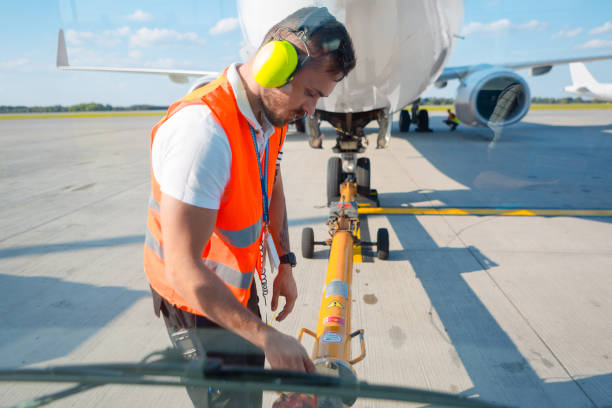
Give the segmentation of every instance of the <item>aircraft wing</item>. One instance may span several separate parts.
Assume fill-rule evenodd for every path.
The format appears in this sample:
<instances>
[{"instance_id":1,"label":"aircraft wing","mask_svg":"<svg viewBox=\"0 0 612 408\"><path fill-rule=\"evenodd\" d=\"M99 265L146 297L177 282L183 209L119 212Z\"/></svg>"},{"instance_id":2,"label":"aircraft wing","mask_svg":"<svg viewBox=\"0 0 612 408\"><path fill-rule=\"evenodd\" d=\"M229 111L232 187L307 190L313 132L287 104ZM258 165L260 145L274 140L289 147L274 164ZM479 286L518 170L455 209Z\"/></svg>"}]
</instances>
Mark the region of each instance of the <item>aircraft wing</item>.
<instances>
[{"instance_id":1,"label":"aircraft wing","mask_svg":"<svg viewBox=\"0 0 612 408\"><path fill-rule=\"evenodd\" d=\"M59 29L58 44L56 65L58 69L67 70L92 71L120 72L129 73L167 75L174 83L187 83L189 77L198 77L196 78L208 77L212 80L218 77L220 73L212 71L188 70L166 69L131 68L99 67L73 66L69 65L68 60L64 35L63 30Z\"/></svg>"},{"instance_id":2,"label":"aircraft wing","mask_svg":"<svg viewBox=\"0 0 612 408\"><path fill-rule=\"evenodd\" d=\"M471 73L486 68L493 66L515 70L530 68L534 76L542 75L548 73L554 65L561 65L576 62L586 62L612 59L612 55L602 55L600 56L580 57L572 58L549 60L534 61L493 65L487 64L464 66L450 67L446 67L442 73L435 82L438 83L444 83L455 78L461 80Z\"/></svg>"}]
</instances>

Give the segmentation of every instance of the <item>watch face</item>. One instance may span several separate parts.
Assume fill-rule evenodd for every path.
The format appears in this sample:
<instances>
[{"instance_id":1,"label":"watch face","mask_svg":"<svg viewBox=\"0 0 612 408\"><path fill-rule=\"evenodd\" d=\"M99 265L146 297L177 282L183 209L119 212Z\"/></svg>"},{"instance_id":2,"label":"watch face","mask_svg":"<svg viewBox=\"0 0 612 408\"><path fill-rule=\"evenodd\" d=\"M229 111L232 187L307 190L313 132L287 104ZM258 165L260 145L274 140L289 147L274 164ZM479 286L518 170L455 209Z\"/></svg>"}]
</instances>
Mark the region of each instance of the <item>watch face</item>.
<instances>
[{"instance_id":1,"label":"watch face","mask_svg":"<svg viewBox=\"0 0 612 408\"><path fill-rule=\"evenodd\" d=\"M295 267L297 262L296 261L296 257L294 253L292 252L288 254L289 262L293 268L294 267Z\"/></svg>"},{"instance_id":2,"label":"watch face","mask_svg":"<svg viewBox=\"0 0 612 408\"><path fill-rule=\"evenodd\" d=\"M295 267L297 263L297 260L295 254L292 252L290 252L280 257L281 263L286 263L290 264L293 267Z\"/></svg>"}]
</instances>

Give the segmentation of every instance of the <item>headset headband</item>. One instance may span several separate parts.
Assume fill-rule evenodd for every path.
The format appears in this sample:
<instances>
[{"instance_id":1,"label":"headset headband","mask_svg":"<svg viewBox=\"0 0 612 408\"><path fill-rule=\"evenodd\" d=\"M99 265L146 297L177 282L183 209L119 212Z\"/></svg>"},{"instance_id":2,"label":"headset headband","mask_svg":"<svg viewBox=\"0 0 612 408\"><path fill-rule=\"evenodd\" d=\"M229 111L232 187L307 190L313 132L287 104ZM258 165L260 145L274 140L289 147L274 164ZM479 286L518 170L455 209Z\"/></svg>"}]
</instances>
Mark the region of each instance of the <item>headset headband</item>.
<instances>
[{"instance_id":1,"label":"headset headband","mask_svg":"<svg viewBox=\"0 0 612 408\"><path fill-rule=\"evenodd\" d=\"M337 21L335 17L329 13L327 7L323 7L319 8L313 7L313 9L305 15L297 26L297 28L292 28L285 26L279 26L273 35L273 38L277 38L277 34L281 29L285 29L294 34L303 44L306 50L307 55L303 59L299 59L298 68L304 65L311 57L310 51L306 41L311 39L315 32L325 24Z\"/></svg>"},{"instance_id":2,"label":"headset headband","mask_svg":"<svg viewBox=\"0 0 612 408\"><path fill-rule=\"evenodd\" d=\"M311 39L313 34L326 23L332 22L336 21L335 17L331 15L326 7L322 7L320 8L316 8L303 17L302 21L298 24L297 29L293 30L295 33L304 37L304 41Z\"/></svg>"}]
</instances>

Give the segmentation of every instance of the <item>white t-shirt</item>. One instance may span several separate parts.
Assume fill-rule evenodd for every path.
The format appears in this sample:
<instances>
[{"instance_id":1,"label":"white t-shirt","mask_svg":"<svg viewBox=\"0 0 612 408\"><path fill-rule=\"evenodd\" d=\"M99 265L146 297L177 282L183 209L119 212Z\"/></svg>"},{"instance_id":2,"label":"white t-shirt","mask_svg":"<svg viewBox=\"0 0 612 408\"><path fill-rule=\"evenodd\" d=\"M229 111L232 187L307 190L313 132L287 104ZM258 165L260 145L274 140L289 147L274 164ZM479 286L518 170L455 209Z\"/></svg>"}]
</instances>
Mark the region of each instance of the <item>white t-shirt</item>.
<instances>
[{"instance_id":1,"label":"white t-shirt","mask_svg":"<svg viewBox=\"0 0 612 408\"><path fill-rule=\"evenodd\" d=\"M162 192L190 205L211 209L218 209L224 191L230 176L232 152L224 130L213 116L207 105L193 105L181 109L158 128L152 147L152 166L154 175L160 186ZM272 124L264 117L263 128L256 119L247 98L246 92L237 71L237 67L234 63L228 68L227 77L236 97L238 108L255 131L261 160L264 153L265 143L275 130ZM277 161L279 164L282 157L282 150Z\"/></svg>"}]
</instances>

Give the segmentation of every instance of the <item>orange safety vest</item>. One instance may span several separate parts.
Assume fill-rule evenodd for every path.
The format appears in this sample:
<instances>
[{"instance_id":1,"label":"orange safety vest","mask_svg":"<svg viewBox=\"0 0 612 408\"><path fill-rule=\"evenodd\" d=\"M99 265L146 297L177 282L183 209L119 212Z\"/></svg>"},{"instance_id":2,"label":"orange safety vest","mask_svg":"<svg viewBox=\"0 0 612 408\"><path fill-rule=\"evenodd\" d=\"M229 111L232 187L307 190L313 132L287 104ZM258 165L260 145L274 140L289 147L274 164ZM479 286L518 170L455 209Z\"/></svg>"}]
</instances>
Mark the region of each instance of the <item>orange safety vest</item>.
<instances>
[{"instance_id":1,"label":"orange safety vest","mask_svg":"<svg viewBox=\"0 0 612 408\"><path fill-rule=\"evenodd\" d=\"M234 93L224 71L220 77L205 86L194 91L170 106L167 113L161 121L154 126L151 133L151 149L158 128L174 114L186 106L207 104L213 116L225 131L232 153L230 176L221 201L214 230L202 253L203 263L220 277L228 288L245 307L250 297L250 292L254 271L261 273L260 245L263 235L263 212L261 182L254 144L247 120L240 112ZM152 171L152 192L149 204L147 226L144 249L144 268L151 287L169 303L190 313L204 315L176 292L166 277L164 259L164 242L160 216L161 189ZM269 139L268 162L268 199L270 199L275 178L276 160L284 142L286 127L276 129ZM261 165L263 170L265 159Z\"/></svg>"}]
</instances>

